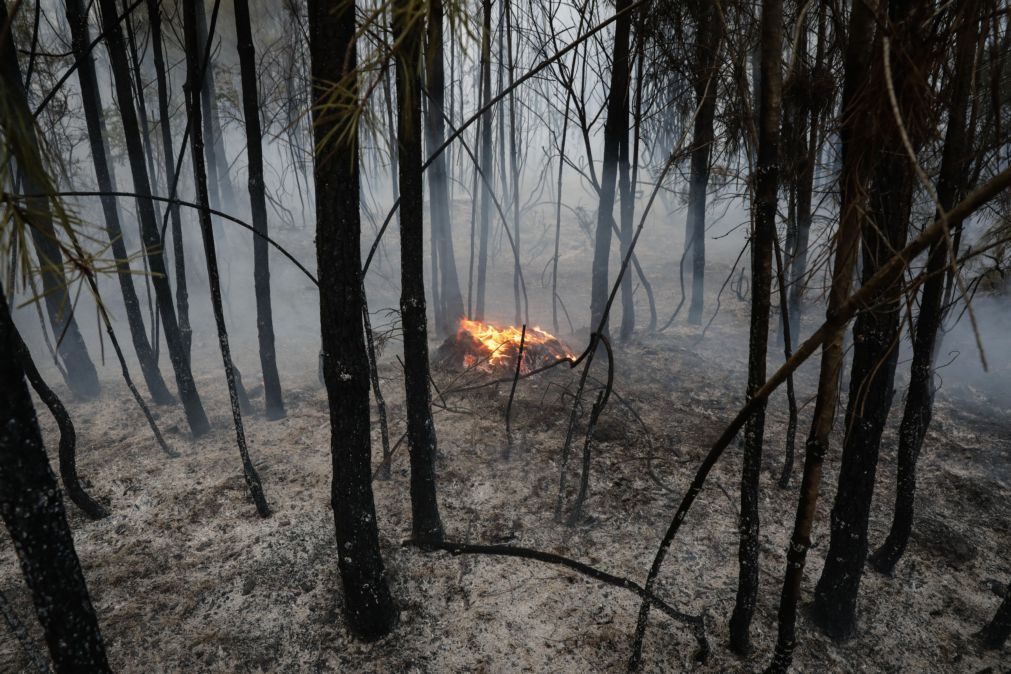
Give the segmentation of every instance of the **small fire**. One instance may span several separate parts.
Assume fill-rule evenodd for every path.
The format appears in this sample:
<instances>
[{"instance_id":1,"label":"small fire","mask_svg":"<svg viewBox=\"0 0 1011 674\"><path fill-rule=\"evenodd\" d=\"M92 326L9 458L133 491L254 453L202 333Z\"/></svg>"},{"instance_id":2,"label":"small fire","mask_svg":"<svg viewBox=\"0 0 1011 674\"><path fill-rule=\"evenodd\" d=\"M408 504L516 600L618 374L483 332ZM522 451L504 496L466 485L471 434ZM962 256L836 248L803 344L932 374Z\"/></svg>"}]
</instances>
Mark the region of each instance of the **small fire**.
<instances>
[{"instance_id":1,"label":"small fire","mask_svg":"<svg viewBox=\"0 0 1011 674\"><path fill-rule=\"evenodd\" d=\"M568 348L552 335L538 327L527 327L524 337L522 329L512 326L501 328L485 322L461 319L457 336L457 344L463 348L463 365L467 368L476 367L491 370L515 366L515 362L522 339L523 345L523 361L521 365L521 372L525 373L564 358L574 358Z\"/></svg>"}]
</instances>

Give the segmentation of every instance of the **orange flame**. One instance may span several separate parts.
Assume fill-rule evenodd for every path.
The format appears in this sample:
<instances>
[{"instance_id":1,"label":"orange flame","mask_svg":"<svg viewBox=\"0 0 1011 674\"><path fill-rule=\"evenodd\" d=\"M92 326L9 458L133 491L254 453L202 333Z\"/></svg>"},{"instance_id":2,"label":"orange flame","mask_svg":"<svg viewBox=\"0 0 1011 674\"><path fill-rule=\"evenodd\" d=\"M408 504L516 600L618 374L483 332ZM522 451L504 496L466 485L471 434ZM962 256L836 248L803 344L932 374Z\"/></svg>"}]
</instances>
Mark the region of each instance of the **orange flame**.
<instances>
[{"instance_id":1,"label":"orange flame","mask_svg":"<svg viewBox=\"0 0 1011 674\"><path fill-rule=\"evenodd\" d=\"M495 369L515 362L522 338L524 346L523 362L520 371L526 372L559 359L574 357L569 351L557 338L538 327L528 327L524 336L521 328L511 326L500 328L488 323L462 318L459 323L458 340L469 336L480 346L479 353L467 354L464 358L464 366L468 368L487 364L487 369Z\"/></svg>"}]
</instances>

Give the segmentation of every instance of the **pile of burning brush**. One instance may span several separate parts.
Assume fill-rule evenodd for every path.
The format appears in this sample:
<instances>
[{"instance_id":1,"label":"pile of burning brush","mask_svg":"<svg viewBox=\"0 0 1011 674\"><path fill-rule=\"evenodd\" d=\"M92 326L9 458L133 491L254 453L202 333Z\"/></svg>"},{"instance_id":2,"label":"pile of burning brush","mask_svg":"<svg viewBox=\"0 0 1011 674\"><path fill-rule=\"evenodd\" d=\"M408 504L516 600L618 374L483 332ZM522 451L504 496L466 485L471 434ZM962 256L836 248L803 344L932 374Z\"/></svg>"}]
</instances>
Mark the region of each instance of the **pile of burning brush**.
<instances>
[{"instance_id":1,"label":"pile of burning brush","mask_svg":"<svg viewBox=\"0 0 1011 674\"><path fill-rule=\"evenodd\" d=\"M575 358L567 347L557 338L538 327L518 328L513 326L501 328L489 323L461 318L456 334L449 337L438 350L435 361L441 366L457 370L476 370L498 374L514 372L522 342L522 359L520 371L523 375L562 359Z\"/></svg>"}]
</instances>

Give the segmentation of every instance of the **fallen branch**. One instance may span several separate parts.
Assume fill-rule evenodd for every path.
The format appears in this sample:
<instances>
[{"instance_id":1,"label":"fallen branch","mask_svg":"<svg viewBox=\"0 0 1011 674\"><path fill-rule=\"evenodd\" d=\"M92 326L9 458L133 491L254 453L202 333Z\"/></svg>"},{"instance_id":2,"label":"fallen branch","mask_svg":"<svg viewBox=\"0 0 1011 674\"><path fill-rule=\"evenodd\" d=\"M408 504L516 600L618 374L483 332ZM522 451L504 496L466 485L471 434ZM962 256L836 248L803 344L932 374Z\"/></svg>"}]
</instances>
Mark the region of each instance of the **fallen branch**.
<instances>
[{"instance_id":1,"label":"fallen branch","mask_svg":"<svg viewBox=\"0 0 1011 674\"><path fill-rule=\"evenodd\" d=\"M705 632L704 617L686 614L672 607L632 580L610 574L573 559L551 553L518 546L469 544L449 541L431 541L408 539L401 543L401 547L415 547L426 551L439 550L447 551L454 556L465 554L480 554L515 557L563 566L598 581L633 592L649 605L653 606L676 621L690 625L700 648L695 656L697 661L705 662L710 651Z\"/></svg>"}]
</instances>

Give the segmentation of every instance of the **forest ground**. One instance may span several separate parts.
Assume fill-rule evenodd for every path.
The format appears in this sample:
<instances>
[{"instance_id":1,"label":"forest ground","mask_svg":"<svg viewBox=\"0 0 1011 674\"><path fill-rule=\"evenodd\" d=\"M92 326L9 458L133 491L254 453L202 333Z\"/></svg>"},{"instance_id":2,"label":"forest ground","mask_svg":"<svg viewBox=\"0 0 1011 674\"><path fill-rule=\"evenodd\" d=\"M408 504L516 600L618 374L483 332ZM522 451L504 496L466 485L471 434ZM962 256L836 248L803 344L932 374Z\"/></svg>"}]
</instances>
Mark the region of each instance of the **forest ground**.
<instances>
[{"instance_id":1,"label":"forest ground","mask_svg":"<svg viewBox=\"0 0 1011 674\"><path fill-rule=\"evenodd\" d=\"M260 520L246 494L213 334L194 341L195 372L214 430L198 442L190 440L180 409L156 409L161 428L181 458L165 458L112 368L104 369L106 391L100 401L70 405L78 430L79 471L93 495L109 505L111 516L93 523L67 505L76 544L115 671L623 671L639 606L637 596L557 567L522 559L423 552L399 544L410 535L408 461L403 445L394 455L392 480L374 482L383 553L402 618L394 634L372 645L353 642L345 630L329 494L331 467L327 401L315 371L316 330L301 340L280 339L279 351L300 353L301 367L282 370L288 416L282 421L245 418L248 441L274 515ZM436 369L433 374L449 410L434 393L439 449L439 500L448 540L525 546L561 554L642 583L672 513L707 449L742 402L747 357L745 344L748 306L726 289L719 314L706 334L680 319L668 331L616 343L616 392L642 419L613 397L594 435L591 488L584 521L571 527L554 520L560 453L577 373L562 367L520 383L513 408L514 452L504 461L507 384L453 396L459 373ZM920 466L914 539L892 579L867 570L861 587L859 635L841 646L819 635L802 613L795 671L1001 671L1010 652L982 652L970 637L994 614L1002 584L1011 579L1011 417L1008 400L955 382L942 388ZM668 556L656 593L678 609L705 617L712 653L705 666L693 662L696 645L688 628L652 611L643 654L647 671L755 671L767 662L774 644L776 612L812 405L801 410L794 477L787 491L774 485L782 463L786 416L785 397L778 391L769 405L761 500L761 587L753 628L753 654L742 660L726 650L726 632L736 590L739 451L736 442L717 465ZM894 490L896 432L905 377L902 373L885 439L870 527L872 548L882 542L889 526ZM841 412L828 458L802 600L808 604L823 561L841 441ZM0 588L42 650L41 636L10 544L0 545ZM394 443L405 425L395 342L381 360ZM18 671L30 666L22 647L5 627L0 632L0 671ZM662 322L674 304L675 272L668 266L656 275ZM564 280L571 312L582 315L587 288L582 275ZM814 390L814 363L808 363L798 376L798 401L808 402ZM40 405L38 415L55 467L56 427ZM714 262L710 270L710 310L730 263ZM236 357L244 371L255 372L255 352L248 338ZM659 270L669 252L644 247L644 265ZM501 263L490 286L511 288L510 265ZM577 352L586 339L585 326L561 337ZM578 459L570 461L568 504L577 484ZM375 465L381 454L377 418L373 413ZM781 350L772 346L770 369L782 361ZM809 309L808 332L821 310ZM581 451L581 431L572 446Z\"/></svg>"}]
</instances>

